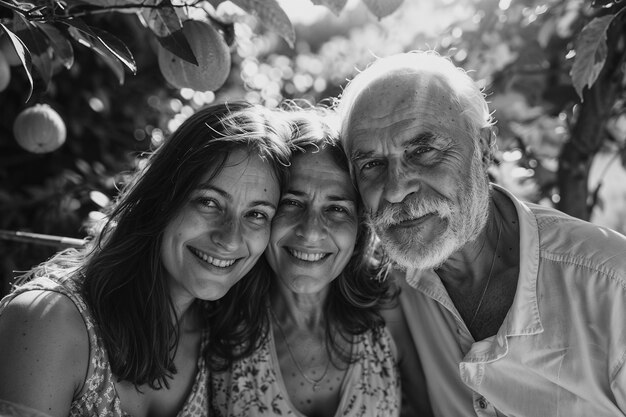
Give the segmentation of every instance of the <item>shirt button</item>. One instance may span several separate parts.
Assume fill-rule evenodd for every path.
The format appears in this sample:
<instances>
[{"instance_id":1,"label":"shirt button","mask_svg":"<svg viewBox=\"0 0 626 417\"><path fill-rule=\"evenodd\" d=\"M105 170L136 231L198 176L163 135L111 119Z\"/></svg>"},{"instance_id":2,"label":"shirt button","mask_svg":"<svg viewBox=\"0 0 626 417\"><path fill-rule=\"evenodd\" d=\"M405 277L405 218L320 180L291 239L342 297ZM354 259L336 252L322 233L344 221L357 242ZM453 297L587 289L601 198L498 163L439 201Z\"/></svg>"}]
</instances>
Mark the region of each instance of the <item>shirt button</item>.
<instances>
[{"instance_id":1,"label":"shirt button","mask_svg":"<svg viewBox=\"0 0 626 417\"><path fill-rule=\"evenodd\" d=\"M487 407L487 402L484 397L482 397L478 400L478 404L481 409L486 409Z\"/></svg>"}]
</instances>

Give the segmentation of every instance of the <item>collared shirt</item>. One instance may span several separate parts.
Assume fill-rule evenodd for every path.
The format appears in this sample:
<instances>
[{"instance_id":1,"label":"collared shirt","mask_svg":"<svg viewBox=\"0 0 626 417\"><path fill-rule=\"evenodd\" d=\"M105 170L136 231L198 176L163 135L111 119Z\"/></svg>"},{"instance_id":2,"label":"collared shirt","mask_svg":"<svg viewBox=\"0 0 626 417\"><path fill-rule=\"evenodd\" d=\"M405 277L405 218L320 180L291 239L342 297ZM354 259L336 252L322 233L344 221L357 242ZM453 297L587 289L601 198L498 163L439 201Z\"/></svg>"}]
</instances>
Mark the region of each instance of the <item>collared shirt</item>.
<instances>
[{"instance_id":1,"label":"collared shirt","mask_svg":"<svg viewBox=\"0 0 626 417\"><path fill-rule=\"evenodd\" d=\"M520 270L516 292L512 305L496 335L477 342L472 337L439 278L433 271L407 271L400 296L402 308L426 375L430 400L435 414L442 417L503 415L537 417L576 416L593 417L626 415L626 266L626 237L613 231L571 217L551 208L523 203L501 187L492 184L495 191L504 193L515 205L520 225Z\"/></svg>"}]
</instances>

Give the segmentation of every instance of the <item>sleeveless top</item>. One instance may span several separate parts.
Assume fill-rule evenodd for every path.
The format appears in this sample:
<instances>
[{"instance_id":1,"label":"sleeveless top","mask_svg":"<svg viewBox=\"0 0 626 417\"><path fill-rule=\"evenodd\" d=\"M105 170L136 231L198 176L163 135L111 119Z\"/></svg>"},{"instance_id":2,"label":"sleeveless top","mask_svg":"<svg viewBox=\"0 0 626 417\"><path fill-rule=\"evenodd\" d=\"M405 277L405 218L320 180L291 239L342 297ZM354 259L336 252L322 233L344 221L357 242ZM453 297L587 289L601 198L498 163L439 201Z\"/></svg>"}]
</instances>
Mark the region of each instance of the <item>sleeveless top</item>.
<instances>
[{"instance_id":1,"label":"sleeveless top","mask_svg":"<svg viewBox=\"0 0 626 417\"><path fill-rule=\"evenodd\" d=\"M77 283L71 279L61 279L50 276L37 278L18 287L0 301L0 316L8 303L18 295L31 290L42 290L56 292L67 296L76 306L85 323L89 339L89 372L84 384L84 392L72 400L69 416L74 417L97 416L120 417L132 417L121 410L120 401L114 385L116 379L111 370L107 354L90 311L80 293ZM183 407L177 415L181 417L208 417L208 372L203 355L200 354L197 365L197 373L190 393ZM207 331L202 334L202 349L207 341Z\"/></svg>"},{"instance_id":2,"label":"sleeveless top","mask_svg":"<svg viewBox=\"0 0 626 417\"><path fill-rule=\"evenodd\" d=\"M272 331L269 332L266 342L249 357L234 363L228 371L217 373L211 372L211 415L223 417L293 416L300 417L305 416L295 408L288 397L287 391L281 374ZM393 356L391 346L393 342L386 327L380 327L355 337L353 348L358 360L349 365L340 389L341 396L338 408L334 416L365 417L390 417L399 415L400 399L400 381L396 362Z\"/></svg>"}]
</instances>

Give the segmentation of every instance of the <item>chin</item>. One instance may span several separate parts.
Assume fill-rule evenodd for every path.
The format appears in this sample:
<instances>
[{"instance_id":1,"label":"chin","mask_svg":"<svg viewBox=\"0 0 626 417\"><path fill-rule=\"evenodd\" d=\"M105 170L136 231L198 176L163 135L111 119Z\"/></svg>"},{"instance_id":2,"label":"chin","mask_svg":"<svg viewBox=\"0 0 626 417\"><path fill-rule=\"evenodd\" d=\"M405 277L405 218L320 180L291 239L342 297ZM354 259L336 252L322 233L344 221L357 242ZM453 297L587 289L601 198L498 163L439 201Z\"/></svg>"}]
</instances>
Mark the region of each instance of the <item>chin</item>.
<instances>
[{"instance_id":1,"label":"chin","mask_svg":"<svg viewBox=\"0 0 626 417\"><path fill-rule=\"evenodd\" d=\"M224 285L214 284L209 287L205 287L203 290L199 291L195 297L206 301L215 301L221 298L226 295L226 294L232 286L226 287Z\"/></svg>"},{"instance_id":2,"label":"chin","mask_svg":"<svg viewBox=\"0 0 626 417\"><path fill-rule=\"evenodd\" d=\"M304 280L297 280L290 283L287 287L293 292L299 294L307 294L314 293L318 292L323 289L326 285L314 278L308 278Z\"/></svg>"},{"instance_id":3,"label":"chin","mask_svg":"<svg viewBox=\"0 0 626 417\"><path fill-rule=\"evenodd\" d=\"M451 255L460 248L456 239L449 237L441 236L437 241L428 243L418 242L393 243L388 241L383 241L383 245L388 256L403 269L413 269L424 270L438 268L448 260Z\"/></svg>"}]
</instances>

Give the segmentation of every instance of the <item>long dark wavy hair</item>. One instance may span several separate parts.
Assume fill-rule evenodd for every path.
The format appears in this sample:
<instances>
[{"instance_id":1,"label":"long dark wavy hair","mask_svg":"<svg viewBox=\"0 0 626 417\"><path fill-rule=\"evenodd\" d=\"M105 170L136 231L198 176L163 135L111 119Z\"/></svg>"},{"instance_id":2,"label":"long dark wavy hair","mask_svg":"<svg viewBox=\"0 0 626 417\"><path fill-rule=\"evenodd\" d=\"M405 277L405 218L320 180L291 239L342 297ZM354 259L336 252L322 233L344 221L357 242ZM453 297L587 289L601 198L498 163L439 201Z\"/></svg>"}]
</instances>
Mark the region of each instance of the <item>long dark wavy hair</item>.
<instances>
[{"instance_id":1,"label":"long dark wavy hair","mask_svg":"<svg viewBox=\"0 0 626 417\"><path fill-rule=\"evenodd\" d=\"M178 318L172 319L174 311L164 267L160 255L162 239L165 228L187 202L191 193L210 168L213 178L220 173L230 153L242 148L265 159L271 166L281 186L284 182L289 156L286 140L290 133L288 125L273 113L261 107L241 102L212 105L198 111L184 122L175 133L148 157L145 164L123 188L105 220L95 232L86 250L61 253L30 275L37 276L49 273L51 264L61 265L78 281L84 298L92 313L109 358L112 371L119 379L129 381L137 386L146 384L155 389L169 387L168 380L176 371L173 361L178 343ZM208 347L203 353L209 361L229 363L254 350L256 346L248 341L262 337L262 330L265 326L264 303L258 296L268 293L267 262L261 257L256 266L218 301L195 300L192 308L197 309L202 326L210 332Z\"/></svg>"},{"instance_id":2,"label":"long dark wavy hair","mask_svg":"<svg viewBox=\"0 0 626 417\"><path fill-rule=\"evenodd\" d=\"M384 325L384 320L380 312L381 308L390 305L396 298L398 289L391 280L386 279L386 271L375 257L375 236L365 219L364 205L359 197L357 203L358 226L354 251L348 263L339 276L331 282L324 308L326 319L326 342L329 353L333 353L346 362L354 361L350 350L341 349L341 340L352 343L353 337ZM310 107L287 111L285 115L291 126L292 132L289 142L292 157L300 153L327 151L337 166L350 176L349 162L338 138L336 115L333 111L322 107Z\"/></svg>"}]
</instances>

